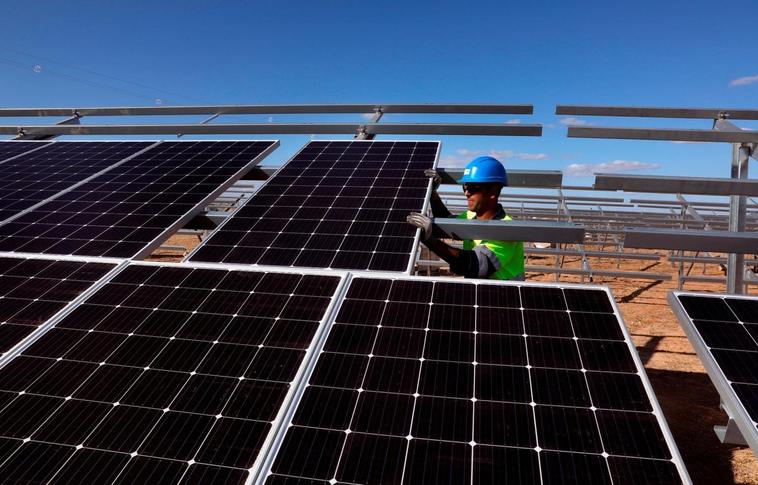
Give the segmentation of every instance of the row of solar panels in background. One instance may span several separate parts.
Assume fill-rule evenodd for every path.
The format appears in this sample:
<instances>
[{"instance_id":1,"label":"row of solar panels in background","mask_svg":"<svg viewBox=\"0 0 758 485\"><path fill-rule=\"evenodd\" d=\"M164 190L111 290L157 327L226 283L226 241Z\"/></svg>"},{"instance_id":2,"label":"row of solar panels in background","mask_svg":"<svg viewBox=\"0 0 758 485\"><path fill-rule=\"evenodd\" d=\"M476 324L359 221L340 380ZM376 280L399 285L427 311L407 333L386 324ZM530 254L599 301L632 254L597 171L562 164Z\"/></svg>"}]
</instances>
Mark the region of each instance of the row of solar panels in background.
<instances>
[{"instance_id":1,"label":"row of solar panels in background","mask_svg":"<svg viewBox=\"0 0 758 485\"><path fill-rule=\"evenodd\" d=\"M670 304L720 395L723 407L737 426L746 443L758 454L758 297L718 295L701 293L674 292L669 295Z\"/></svg>"},{"instance_id":2,"label":"row of solar panels in background","mask_svg":"<svg viewBox=\"0 0 758 485\"><path fill-rule=\"evenodd\" d=\"M680 483L689 481L631 341L604 289L582 287L401 278L397 279L354 277L346 290L348 274L271 269L198 268L185 264L124 263L98 283L98 289L69 307L7 355L7 364L0 369L0 475L10 480L70 483L243 483L250 479L275 483L333 483L337 481L368 483L501 483L506 477L521 483L611 483ZM91 279L108 267L3 259L2 293L31 297L17 273L37 270L34 280L78 281L83 271Z\"/></svg>"},{"instance_id":3,"label":"row of solar panels in background","mask_svg":"<svg viewBox=\"0 0 758 485\"><path fill-rule=\"evenodd\" d=\"M12 252L99 256L126 258L144 256L254 166L279 144L273 141L229 142L225 141L183 141L179 142L86 142L23 143L40 147L9 158L5 155L15 154L17 142L0 142L0 205L0 251Z\"/></svg>"}]
</instances>

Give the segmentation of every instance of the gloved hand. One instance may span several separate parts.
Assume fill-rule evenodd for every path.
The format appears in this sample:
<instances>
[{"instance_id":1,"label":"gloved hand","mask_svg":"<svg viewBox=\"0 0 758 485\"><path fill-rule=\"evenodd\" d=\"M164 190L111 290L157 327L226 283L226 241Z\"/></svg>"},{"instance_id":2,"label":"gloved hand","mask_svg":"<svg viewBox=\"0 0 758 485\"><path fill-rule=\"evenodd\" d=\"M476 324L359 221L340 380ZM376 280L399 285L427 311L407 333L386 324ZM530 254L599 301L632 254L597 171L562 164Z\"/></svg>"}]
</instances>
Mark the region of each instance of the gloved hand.
<instances>
[{"instance_id":1,"label":"gloved hand","mask_svg":"<svg viewBox=\"0 0 758 485\"><path fill-rule=\"evenodd\" d=\"M439 187L442 181L442 179L438 172L434 169L427 169L424 171L424 175L432 179L433 184L432 185L432 189L436 191Z\"/></svg>"},{"instance_id":2,"label":"gloved hand","mask_svg":"<svg viewBox=\"0 0 758 485\"><path fill-rule=\"evenodd\" d=\"M420 213L414 213L407 215L407 222L413 226L422 229L421 236L421 241L427 241L432 237L433 223L432 219Z\"/></svg>"}]
</instances>

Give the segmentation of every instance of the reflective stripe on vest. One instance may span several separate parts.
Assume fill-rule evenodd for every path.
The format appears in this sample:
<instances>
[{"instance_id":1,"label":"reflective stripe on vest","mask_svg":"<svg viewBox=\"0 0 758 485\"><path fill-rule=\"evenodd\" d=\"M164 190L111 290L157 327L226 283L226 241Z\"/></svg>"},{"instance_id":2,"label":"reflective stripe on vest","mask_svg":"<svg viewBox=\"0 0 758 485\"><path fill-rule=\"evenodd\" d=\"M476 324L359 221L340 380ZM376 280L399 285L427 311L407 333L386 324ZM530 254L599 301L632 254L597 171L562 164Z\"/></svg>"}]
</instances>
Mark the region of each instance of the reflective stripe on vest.
<instances>
[{"instance_id":1,"label":"reflective stripe on vest","mask_svg":"<svg viewBox=\"0 0 758 485\"><path fill-rule=\"evenodd\" d=\"M492 279L507 280L513 279L523 278L524 272L524 254L523 243L519 241L477 240L463 240L463 250L472 250L477 246L482 245L486 247L496 255L500 263L500 268L488 277ZM471 211L467 211L458 215L457 218L464 219L476 219L476 213ZM513 220L510 216L506 214L502 220Z\"/></svg>"}]
</instances>

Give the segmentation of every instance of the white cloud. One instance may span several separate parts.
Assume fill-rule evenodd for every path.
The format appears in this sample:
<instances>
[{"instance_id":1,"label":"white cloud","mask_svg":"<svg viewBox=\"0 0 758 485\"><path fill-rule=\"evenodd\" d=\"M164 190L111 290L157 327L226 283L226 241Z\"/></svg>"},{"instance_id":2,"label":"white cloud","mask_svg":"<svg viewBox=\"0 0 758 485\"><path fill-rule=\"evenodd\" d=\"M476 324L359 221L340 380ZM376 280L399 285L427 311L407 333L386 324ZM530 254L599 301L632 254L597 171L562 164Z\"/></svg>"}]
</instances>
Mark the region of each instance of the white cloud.
<instances>
[{"instance_id":1,"label":"white cloud","mask_svg":"<svg viewBox=\"0 0 758 485\"><path fill-rule=\"evenodd\" d=\"M465 148L456 150L455 155L447 155L440 158L440 165L447 166L464 166L476 157L484 155L491 156L501 161L508 159L533 160L545 160L549 159L548 155L544 153L538 153L516 152L512 150L470 150Z\"/></svg>"},{"instance_id":2,"label":"white cloud","mask_svg":"<svg viewBox=\"0 0 758 485\"><path fill-rule=\"evenodd\" d=\"M613 160L613 161L594 164L571 164L564 168L564 174L568 176L592 176L598 173L621 173L625 172L649 169L656 169L660 167L659 163L654 163L625 160Z\"/></svg>"},{"instance_id":3,"label":"white cloud","mask_svg":"<svg viewBox=\"0 0 758 485\"><path fill-rule=\"evenodd\" d=\"M514 125L521 124L522 121L519 119L512 119L506 121L505 124L510 125Z\"/></svg>"},{"instance_id":4,"label":"white cloud","mask_svg":"<svg viewBox=\"0 0 758 485\"><path fill-rule=\"evenodd\" d=\"M734 87L739 86L749 85L754 83L758 83L758 75L754 75L752 76L747 76L734 79L730 81L730 86Z\"/></svg>"},{"instance_id":5,"label":"white cloud","mask_svg":"<svg viewBox=\"0 0 758 485\"><path fill-rule=\"evenodd\" d=\"M586 125L589 123L588 122L579 118L573 117L563 117L565 118L561 118L560 123L567 126L579 126Z\"/></svg>"}]
</instances>

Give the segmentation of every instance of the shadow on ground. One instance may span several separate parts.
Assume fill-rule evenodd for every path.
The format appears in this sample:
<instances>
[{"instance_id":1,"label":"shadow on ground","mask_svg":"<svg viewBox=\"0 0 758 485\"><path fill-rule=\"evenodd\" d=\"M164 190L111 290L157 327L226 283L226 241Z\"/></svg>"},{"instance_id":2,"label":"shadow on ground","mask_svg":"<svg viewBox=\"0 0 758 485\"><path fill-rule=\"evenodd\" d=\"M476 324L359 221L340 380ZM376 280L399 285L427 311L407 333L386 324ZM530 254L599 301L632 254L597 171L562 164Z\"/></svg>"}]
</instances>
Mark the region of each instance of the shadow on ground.
<instances>
[{"instance_id":1,"label":"shadow on ground","mask_svg":"<svg viewBox=\"0 0 758 485\"><path fill-rule=\"evenodd\" d=\"M742 447L722 444L713 431L713 425L722 425L726 423L726 416L719 408L719 396L707 375L702 373L681 372L653 369L646 369L647 373L692 480L696 484L714 484L725 485L729 484L746 485L753 482L735 482L732 464L732 453Z\"/></svg>"}]
</instances>

